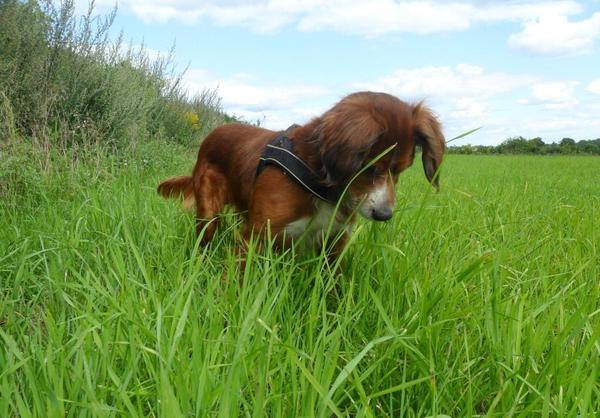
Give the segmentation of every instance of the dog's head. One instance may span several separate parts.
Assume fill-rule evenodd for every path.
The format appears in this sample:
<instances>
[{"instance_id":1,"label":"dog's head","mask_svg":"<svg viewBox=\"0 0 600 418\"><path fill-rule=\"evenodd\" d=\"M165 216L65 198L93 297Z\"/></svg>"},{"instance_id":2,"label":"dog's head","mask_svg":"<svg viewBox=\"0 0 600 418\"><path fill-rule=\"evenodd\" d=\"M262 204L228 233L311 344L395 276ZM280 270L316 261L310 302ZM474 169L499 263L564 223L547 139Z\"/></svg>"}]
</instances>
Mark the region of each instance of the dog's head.
<instances>
[{"instance_id":1,"label":"dog's head","mask_svg":"<svg viewBox=\"0 0 600 418\"><path fill-rule=\"evenodd\" d=\"M416 146L422 147L422 160L426 177L435 187L439 187L438 169L441 164L445 147L445 142L440 124L432 111L422 104L410 105L393 96L383 93L361 92L345 97L316 121L314 136L321 168L321 174L325 184L335 187L343 187L349 184L346 201L352 208L357 208L359 213L368 219L385 221L391 218L395 204L395 187L400 173L412 165L414 159Z\"/></svg>"}]
</instances>

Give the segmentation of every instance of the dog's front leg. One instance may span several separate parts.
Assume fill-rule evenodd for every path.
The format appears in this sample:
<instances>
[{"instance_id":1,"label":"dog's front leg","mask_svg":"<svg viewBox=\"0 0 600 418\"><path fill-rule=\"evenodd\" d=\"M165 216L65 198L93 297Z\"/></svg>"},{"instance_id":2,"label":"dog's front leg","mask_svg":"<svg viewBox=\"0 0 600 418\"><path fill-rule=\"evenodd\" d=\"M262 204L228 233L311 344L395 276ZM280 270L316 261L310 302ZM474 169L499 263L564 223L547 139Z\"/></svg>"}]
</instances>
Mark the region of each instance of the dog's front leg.
<instances>
[{"instance_id":1,"label":"dog's front leg","mask_svg":"<svg viewBox=\"0 0 600 418\"><path fill-rule=\"evenodd\" d=\"M239 244L236 249L236 257L239 269L239 283L243 285L243 279L246 268L248 250L253 246L254 253L261 253L264 247L265 241L272 240L274 248L278 250L286 247L289 243L284 239L283 234L280 233L285 225L273 225L269 220L266 222L258 222L249 220L244 227Z\"/></svg>"},{"instance_id":2,"label":"dog's front leg","mask_svg":"<svg viewBox=\"0 0 600 418\"><path fill-rule=\"evenodd\" d=\"M309 217L314 209L312 201L312 196L305 191L297 184L291 180L280 170L268 165L256 180L254 190L249 204L247 220L243 231L238 253L241 271L245 270L247 252L252 241L259 252L266 240L272 240L275 249L284 249L290 244L293 234L288 234L285 227L300 219Z\"/></svg>"}]
</instances>

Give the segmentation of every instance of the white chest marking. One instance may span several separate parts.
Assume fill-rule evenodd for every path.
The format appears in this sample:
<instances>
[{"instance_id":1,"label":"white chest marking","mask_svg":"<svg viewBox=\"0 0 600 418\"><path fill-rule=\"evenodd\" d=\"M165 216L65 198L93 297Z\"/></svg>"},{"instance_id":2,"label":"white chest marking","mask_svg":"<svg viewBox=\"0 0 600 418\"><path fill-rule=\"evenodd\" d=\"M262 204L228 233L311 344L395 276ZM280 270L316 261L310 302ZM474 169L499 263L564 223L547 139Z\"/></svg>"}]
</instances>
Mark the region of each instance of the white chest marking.
<instances>
[{"instance_id":1,"label":"white chest marking","mask_svg":"<svg viewBox=\"0 0 600 418\"><path fill-rule=\"evenodd\" d=\"M286 236L293 239L301 238L313 243L320 242L329 230L329 236L333 238L338 233L342 227L345 227L346 232L350 233L352 229L351 224L343 225L343 218L339 215L332 220L335 208L330 204L322 202L318 202L316 211L312 217L307 217L299 219L288 224L284 229ZM331 229L329 229L331 224Z\"/></svg>"},{"instance_id":2,"label":"white chest marking","mask_svg":"<svg viewBox=\"0 0 600 418\"><path fill-rule=\"evenodd\" d=\"M307 227L310 222L310 218L306 217L307 218L302 218L287 224L284 230L287 237L293 238L297 238L305 232Z\"/></svg>"}]
</instances>

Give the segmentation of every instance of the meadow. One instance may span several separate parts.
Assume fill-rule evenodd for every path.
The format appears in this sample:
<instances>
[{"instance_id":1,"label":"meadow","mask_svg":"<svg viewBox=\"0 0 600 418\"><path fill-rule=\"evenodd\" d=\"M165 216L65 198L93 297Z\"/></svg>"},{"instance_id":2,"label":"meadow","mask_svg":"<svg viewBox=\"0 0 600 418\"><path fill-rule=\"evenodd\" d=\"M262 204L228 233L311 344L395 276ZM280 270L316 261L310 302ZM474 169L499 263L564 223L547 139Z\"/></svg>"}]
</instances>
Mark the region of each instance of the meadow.
<instances>
[{"instance_id":1,"label":"meadow","mask_svg":"<svg viewBox=\"0 0 600 418\"><path fill-rule=\"evenodd\" d=\"M33 148L23 148L3 159L4 170L12 176L1 191L0 225L0 416L79 417L130 416L364 417L491 416L591 417L600 414L600 161L597 157L477 156L449 155L444 163L439 194L427 184L418 162L399 178L397 210L391 222L378 224L361 221L343 258L343 273L337 274L327 268L320 253L251 251L241 287L233 250L240 219L226 214L224 227L210 246L198 247L191 218L175 202L161 199L154 191L159 180L191 170L196 149L154 141L139 145L135 151L107 154L79 149L39 156Z\"/></svg>"}]
</instances>

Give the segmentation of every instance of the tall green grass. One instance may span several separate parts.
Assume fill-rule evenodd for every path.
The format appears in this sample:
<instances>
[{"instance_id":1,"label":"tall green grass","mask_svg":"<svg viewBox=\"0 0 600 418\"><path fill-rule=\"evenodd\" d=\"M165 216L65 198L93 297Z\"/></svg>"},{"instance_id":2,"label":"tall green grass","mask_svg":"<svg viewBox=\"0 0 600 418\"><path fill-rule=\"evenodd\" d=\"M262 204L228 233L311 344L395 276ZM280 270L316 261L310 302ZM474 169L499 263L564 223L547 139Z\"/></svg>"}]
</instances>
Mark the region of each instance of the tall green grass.
<instances>
[{"instance_id":1,"label":"tall green grass","mask_svg":"<svg viewBox=\"0 0 600 418\"><path fill-rule=\"evenodd\" d=\"M284 417L301 416L419 417L434 416L595 416L600 413L600 242L598 219L600 212L600 160L589 157L519 157L449 156L443 167L441 194L432 193L418 166L400 176L397 212L389 224L359 223L340 276L329 271L318 253L251 252L242 288L234 250L239 219L228 213L221 231L209 247L199 247L193 232L193 219L174 203L157 197L154 190L159 179L189 170L194 152L150 142L129 155L79 159L57 157L46 164L46 171L33 170L32 192L13 193L2 199L0 214L0 416L220 416Z\"/></svg>"}]
</instances>

